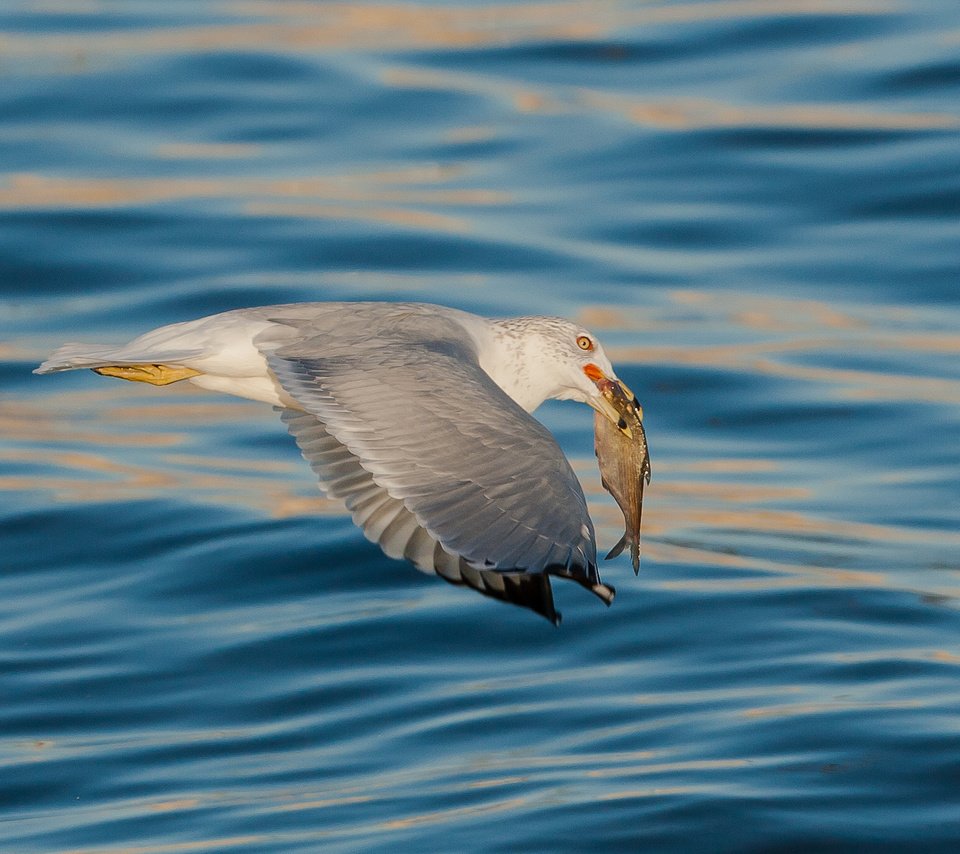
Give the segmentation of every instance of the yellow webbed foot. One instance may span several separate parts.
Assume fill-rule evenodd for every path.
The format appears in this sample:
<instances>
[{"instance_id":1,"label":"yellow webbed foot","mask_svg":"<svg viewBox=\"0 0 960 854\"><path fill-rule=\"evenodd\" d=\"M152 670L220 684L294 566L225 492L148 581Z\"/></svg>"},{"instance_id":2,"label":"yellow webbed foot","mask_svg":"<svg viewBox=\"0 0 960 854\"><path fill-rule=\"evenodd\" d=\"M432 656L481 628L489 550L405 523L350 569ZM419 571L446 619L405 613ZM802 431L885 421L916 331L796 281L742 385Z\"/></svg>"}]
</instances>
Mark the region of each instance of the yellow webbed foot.
<instances>
[{"instance_id":1,"label":"yellow webbed foot","mask_svg":"<svg viewBox=\"0 0 960 854\"><path fill-rule=\"evenodd\" d=\"M159 364L143 364L139 365L104 366L91 369L97 373L106 376L110 376L136 382L144 382L159 386L165 385L180 381L200 374L200 372L186 367L176 367Z\"/></svg>"}]
</instances>

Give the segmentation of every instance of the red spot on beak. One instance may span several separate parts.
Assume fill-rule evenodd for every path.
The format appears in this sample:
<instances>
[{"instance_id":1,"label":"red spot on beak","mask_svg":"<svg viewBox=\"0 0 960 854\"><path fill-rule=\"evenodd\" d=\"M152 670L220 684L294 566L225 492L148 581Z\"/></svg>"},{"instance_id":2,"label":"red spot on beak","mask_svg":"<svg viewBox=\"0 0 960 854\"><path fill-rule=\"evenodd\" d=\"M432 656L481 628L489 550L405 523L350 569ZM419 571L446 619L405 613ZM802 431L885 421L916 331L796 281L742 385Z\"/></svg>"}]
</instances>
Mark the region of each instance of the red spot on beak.
<instances>
[{"instance_id":1,"label":"red spot on beak","mask_svg":"<svg viewBox=\"0 0 960 854\"><path fill-rule=\"evenodd\" d=\"M617 382L610 380L594 363L589 363L583 367L584 374L592 381L596 384L597 388L605 395L609 397L615 394L619 386Z\"/></svg>"},{"instance_id":2,"label":"red spot on beak","mask_svg":"<svg viewBox=\"0 0 960 854\"><path fill-rule=\"evenodd\" d=\"M583 367L584 374L590 379L595 382L599 381L606 378L603 372L593 363L589 363Z\"/></svg>"}]
</instances>

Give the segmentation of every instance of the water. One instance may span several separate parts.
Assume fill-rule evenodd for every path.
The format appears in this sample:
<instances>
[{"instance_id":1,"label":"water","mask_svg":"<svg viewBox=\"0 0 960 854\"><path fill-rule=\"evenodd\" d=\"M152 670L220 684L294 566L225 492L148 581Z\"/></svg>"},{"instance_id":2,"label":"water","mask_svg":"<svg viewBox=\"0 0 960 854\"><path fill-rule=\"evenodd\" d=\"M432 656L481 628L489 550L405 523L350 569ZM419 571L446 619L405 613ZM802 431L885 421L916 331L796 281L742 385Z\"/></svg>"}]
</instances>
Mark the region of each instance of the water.
<instances>
[{"instance_id":1,"label":"water","mask_svg":"<svg viewBox=\"0 0 960 854\"><path fill-rule=\"evenodd\" d=\"M945 0L486 4L104 3L7 3L0 12L0 490L0 698L0 851L951 851L960 843L960 581L957 467L960 330L960 8ZM498 315L548 311L580 319L596 331L644 405L653 461L640 577L623 557L602 567L620 594L610 610L574 587L556 584L563 627L441 583L383 557L322 497L281 424L269 408L174 387L155 389L80 373L36 378L29 370L63 340L120 341L156 325L235 307L304 299L422 299ZM549 403L540 412L581 475L604 548L620 537L620 514L598 483L588 408Z\"/></svg>"}]
</instances>

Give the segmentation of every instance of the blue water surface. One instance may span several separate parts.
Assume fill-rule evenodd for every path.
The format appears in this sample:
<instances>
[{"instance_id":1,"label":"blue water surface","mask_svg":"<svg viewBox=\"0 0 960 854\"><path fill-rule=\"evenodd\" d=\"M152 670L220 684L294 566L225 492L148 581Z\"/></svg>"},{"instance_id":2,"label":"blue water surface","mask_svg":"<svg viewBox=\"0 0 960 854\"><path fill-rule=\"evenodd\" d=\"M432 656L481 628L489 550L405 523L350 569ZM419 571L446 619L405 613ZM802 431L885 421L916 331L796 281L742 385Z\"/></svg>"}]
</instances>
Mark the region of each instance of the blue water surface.
<instances>
[{"instance_id":1,"label":"blue water surface","mask_svg":"<svg viewBox=\"0 0 960 854\"><path fill-rule=\"evenodd\" d=\"M93 852L957 851L960 846L960 485L960 5L942 0L651 0L644 2L279 3L259 1L10 3L0 6L0 808L0 851ZM385 557L326 499L270 407L175 386L159 389L78 372L38 378L30 370L64 340L119 342L159 325L241 306L324 299L427 300L492 315L559 313L593 328L644 406L653 462L640 577L622 557L601 567L620 594L609 610L575 586L556 584L563 627L430 578ZM538 411L580 474L604 549L620 538L623 517L599 483L588 408L552 402Z\"/></svg>"}]
</instances>

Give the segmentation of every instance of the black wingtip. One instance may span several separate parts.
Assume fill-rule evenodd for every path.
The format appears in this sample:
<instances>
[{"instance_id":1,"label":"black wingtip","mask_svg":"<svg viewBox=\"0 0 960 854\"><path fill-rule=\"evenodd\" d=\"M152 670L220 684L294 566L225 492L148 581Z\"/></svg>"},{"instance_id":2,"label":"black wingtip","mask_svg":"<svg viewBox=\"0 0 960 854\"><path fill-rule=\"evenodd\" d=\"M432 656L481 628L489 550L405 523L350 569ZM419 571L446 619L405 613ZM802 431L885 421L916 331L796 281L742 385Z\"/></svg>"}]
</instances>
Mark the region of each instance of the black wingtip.
<instances>
[{"instance_id":1,"label":"black wingtip","mask_svg":"<svg viewBox=\"0 0 960 854\"><path fill-rule=\"evenodd\" d=\"M501 571L472 567L461 560L459 567L459 577L449 577L442 574L438 576L451 583L457 585L465 585L485 595L498 600L526 608L543 617L556 626L560 626L561 614L555 608L549 576L542 573L529 573L521 571Z\"/></svg>"},{"instance_id":2,"label":"black wingtip","mask_svg":"<svg viewBox=\"0 0 960 854\"><path fill-rule=\"evenodd\" d=\"M611 585L605 584L599 584L591 588L592 592L600 598L607 607L611 606L616 596L616 588Z\"/></svg>"},{"instance_id":3,"label":"black wingtip","mask_svg":"<svg viewBox=\"0 0 960 854\"><path fill-rule=\"evenodd\" d=\"M587 571L579 566L566 567L558 566L552 566L545 569L544 573L576 582L599 598L605 605L610 606L617 592L613 586L603 583L599 576L595 565L591 563Z\"/></svg>"}]
</instances>

